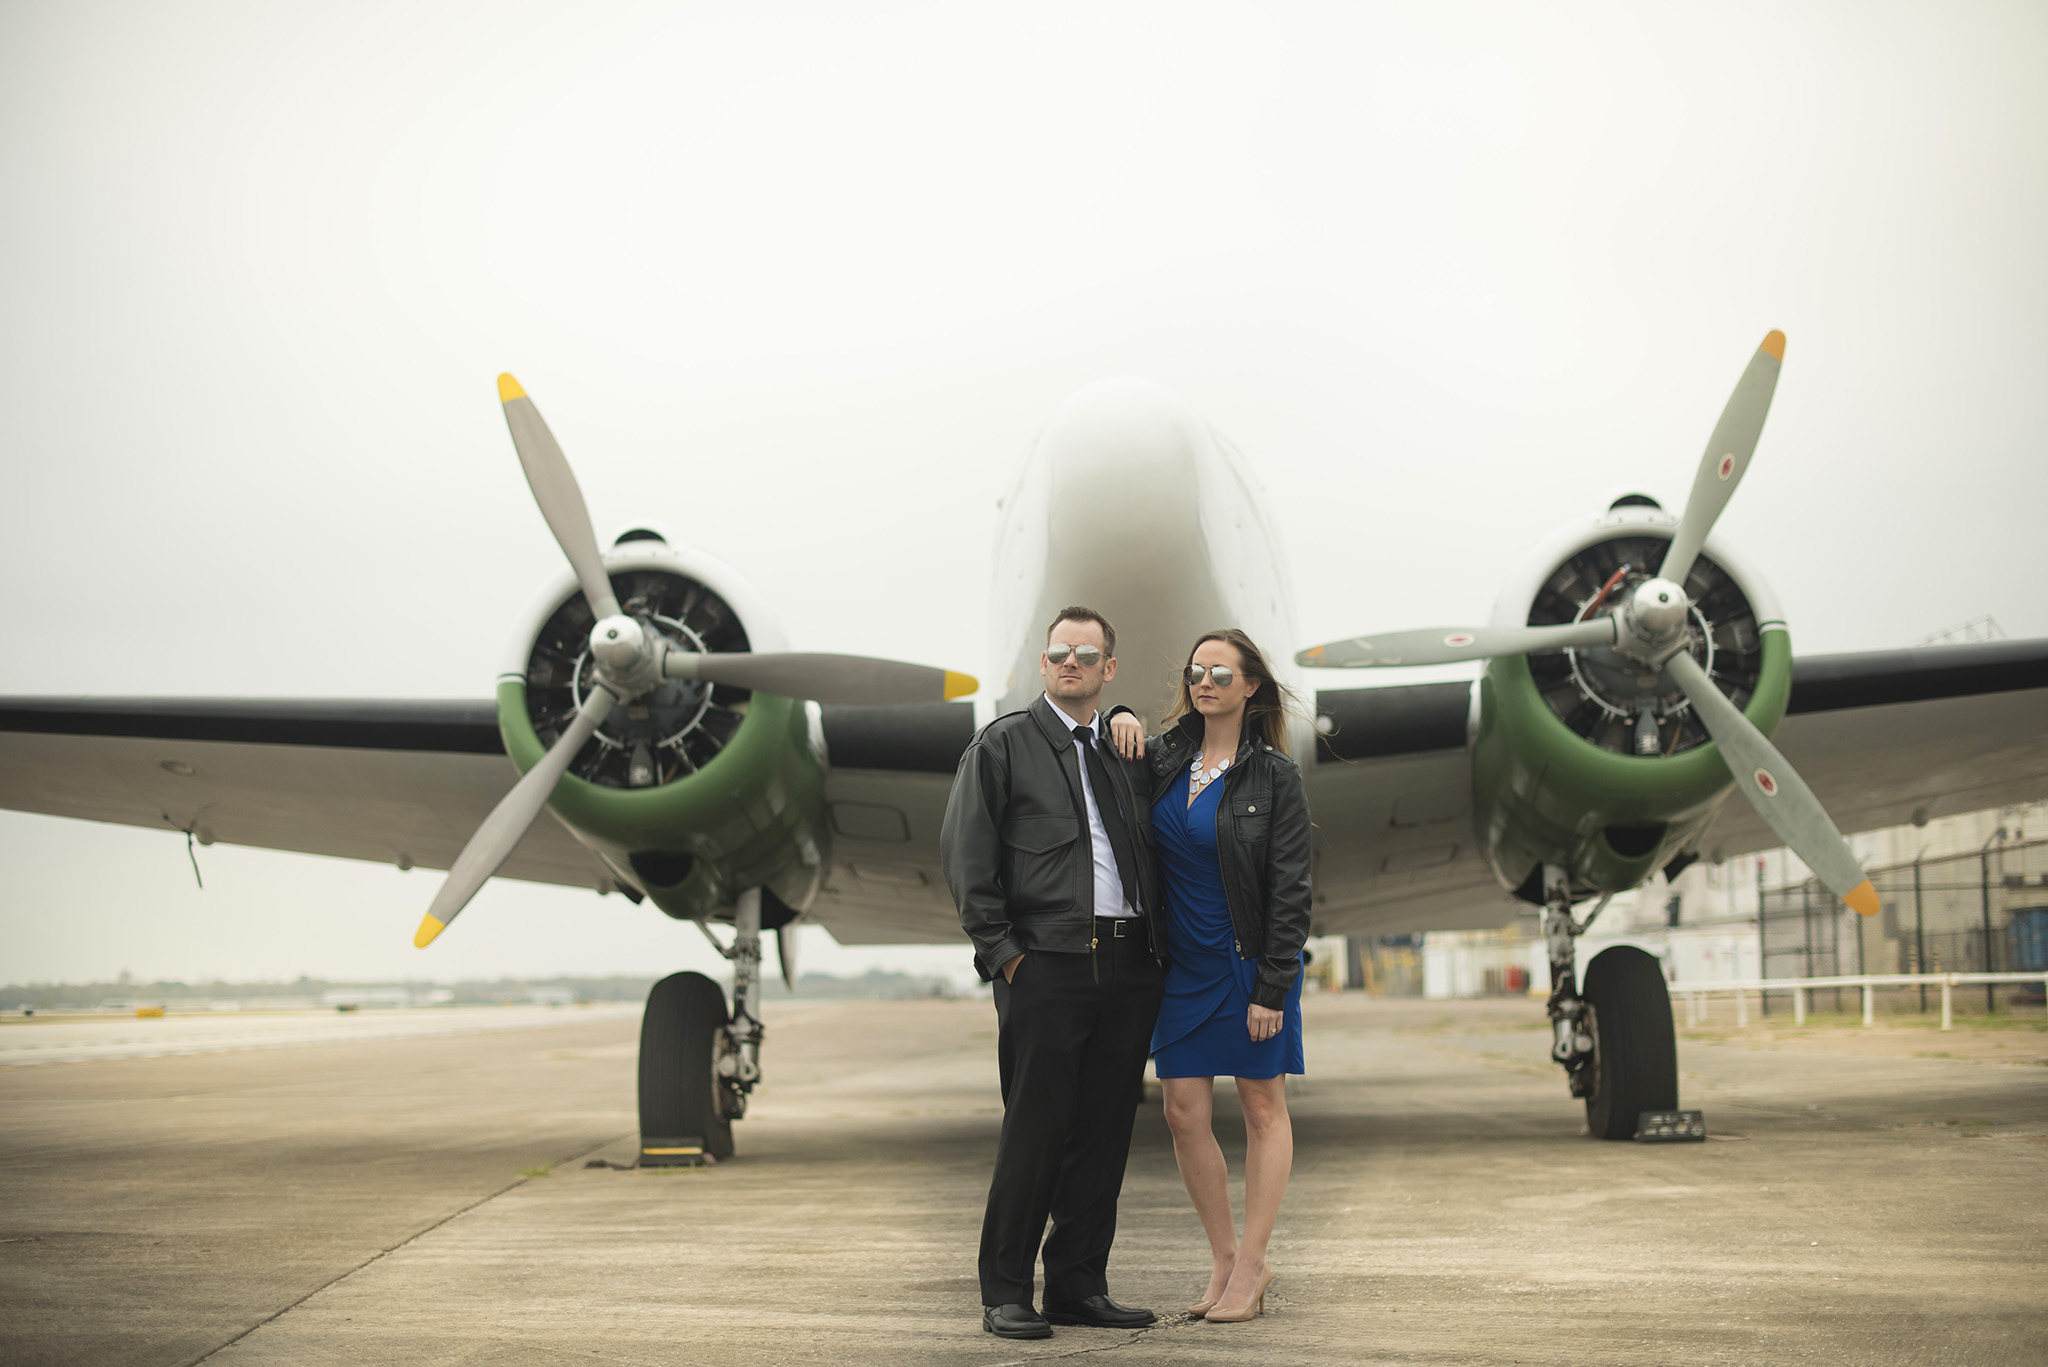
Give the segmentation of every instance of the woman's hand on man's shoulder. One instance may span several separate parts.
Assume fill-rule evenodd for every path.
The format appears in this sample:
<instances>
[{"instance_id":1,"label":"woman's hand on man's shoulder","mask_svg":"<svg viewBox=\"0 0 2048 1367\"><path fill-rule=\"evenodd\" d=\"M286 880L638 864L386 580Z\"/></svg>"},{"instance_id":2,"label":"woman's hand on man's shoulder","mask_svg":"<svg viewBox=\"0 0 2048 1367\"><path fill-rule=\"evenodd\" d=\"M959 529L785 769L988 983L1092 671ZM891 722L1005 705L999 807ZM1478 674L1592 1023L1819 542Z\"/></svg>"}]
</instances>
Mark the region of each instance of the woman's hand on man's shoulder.
<instances>
[{"instance_id":1,"label":"woman's hand on man's shoulder","mask_svg":"<svg viewBox=\"0 0 2048 1367\"><path fill-rule=\"evenodd\" d=\"M1118 712L1110 718L1110 729L1113 743L1119 756L1127 761L1143 757L1145 737L1143 725L1134 714L1127 712Z\"/></svg>"}]
</instances>

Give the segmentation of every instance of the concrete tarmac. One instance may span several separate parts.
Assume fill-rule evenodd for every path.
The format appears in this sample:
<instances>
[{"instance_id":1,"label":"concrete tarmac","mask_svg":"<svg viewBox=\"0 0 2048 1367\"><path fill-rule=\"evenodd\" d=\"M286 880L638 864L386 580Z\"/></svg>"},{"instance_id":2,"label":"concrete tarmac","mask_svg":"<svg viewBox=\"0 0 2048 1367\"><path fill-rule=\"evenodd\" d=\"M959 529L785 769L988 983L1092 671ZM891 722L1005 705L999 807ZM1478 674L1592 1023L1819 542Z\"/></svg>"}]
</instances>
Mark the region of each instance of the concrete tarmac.
<instances>
[{"instance_id":1,"label":"concrete tarmac","mask_svg":"<svg viewBox=\"0 0 2048 1367\"><path fill-rule=\"evenodd\" d=\"M524 1029L558 1022L563 1015L639 1020L639 1004L606 1002L572 1008L524 1005L375 1009L347 1012L319 1010L209 1012L176 1010L154 1019L129 1015L46 1015L0 1020L0 1070L57 1063L209 1053L315 1044L356 1043L387 1039Z\"/></svg>"},{"instance_id":2,"label":"concrete tarmac","mask_svg":"<svg viewBox=\"0 0 2048 1367\"><path fill-rule=\"evenodd\" d=\"M1712 1363L2040 1363L2047 1329L2048 1068L1966 1060L1858 1057L1682 1042L1685 1104L1705 1108L1715 1141L1653 1147L1590 1141L1545 1052L1539 1004L1384 1002L1348 995L1308 999L1308 1077L1290 1082L1298 1159L1271 1258L1279 1273L1264 1318L1242 1326L1169 1319L1142 1334L1064 1328L1046 1343L1000 1342L980 1331L973 1255L997 1127L993 1010L984 1002L839 1003L771 1014L767 1074L731 1164L680 1173L583 1166L632 1159L635 1024L567 1017L524 1030L19 1069L0 1074L0 1357L9 1364L498 1363L1009 1363L1114 1350L1117 1362ZM1113 1295L1171 1313L1200 1292L1208 1259L1156 1104L1140 1110L1111 1276ZM1219 1088L1218 1127L1234 1171L1242 1164L1242 1132L1227 1082Z\"/></svg>"}]
</instances>

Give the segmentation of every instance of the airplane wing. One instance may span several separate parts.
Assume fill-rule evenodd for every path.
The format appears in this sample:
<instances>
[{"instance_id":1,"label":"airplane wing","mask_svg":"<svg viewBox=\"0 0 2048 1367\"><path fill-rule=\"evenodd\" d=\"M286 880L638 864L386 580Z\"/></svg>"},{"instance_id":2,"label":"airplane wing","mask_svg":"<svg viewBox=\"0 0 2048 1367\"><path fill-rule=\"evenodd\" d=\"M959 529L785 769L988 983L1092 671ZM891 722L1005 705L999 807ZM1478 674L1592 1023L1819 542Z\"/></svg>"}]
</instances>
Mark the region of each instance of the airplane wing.
<instances>
[{"instance_id":1,"label":"airplane wing","mask_svg":"<svg viewBox=\"0 0 2048 1367\"><path fill-rule=\"evenodd\" d=\"M1796 660L1788 714L1772 739L1846 833L1894 826L1938 816L2048 799L2048 640L2026 640L1835 655ZM1744 801L1730 800L1705 836L1700 850L1717 859L1782 845Z\"/></svg>"},{"instance_id":2,"label":"airplane wing","mask_svg":"<svg viewBox=\"0 0 2048 1367\"><path fill-rule=\"evenodd\" d=\"M161 829L192 830L203 840L445 870L518 776L499 739L494 703L464 701L0 698L0 808ZM501 873L529 881L609 889L613 882L602 864L560 822L534 822Z\"/></svg>"},{"instance_id":3,"label":"airplane wing","mask_svg":"<svg viewBox=\"0 0 2048 1367\"><path fill-rule=\"evenodd\" d=\"M443 870L519 776L505 754L491 701L439 701L0 698L0 808L198 834L204 840ZM970 703L904 707L824 707L823 726L834 767L827 778L835 856L812 916L846 943L947 941L961 935L938 865L938 831L955 765L975 729ZM531 881L605 890L614 884L604 865L559 822L546 819L529 828L499 875Z\"/></svg>"},{"instance_id":4,"label":"airplane wing","mask_svg":"<svg viewBox=\"0 0 2048 1367\"><path fill-rule=\"evenodd\" d=\"M167 829L238 844L444 869L514 780L489 702L77 699L0 698L0 808ZM1849 833L1929 816L2048 798L2048 640L1811 657L1796 662L1790 710L1776 743ZM1470 764L1464 741L1471 685L1452 683L1318 692L1319 745L1305 778L1315 822L1316 933L1491 927L1502 924L1518 907L1496 884L1471 838ZM827 780L834 853L811 916L844 943L937 943L960 935L938 862L938 833L954 767L975 728L970 704L821 709L832 767ZM558 822L532 826L503 870L505 876L573 886L610 887L605 867ZM1701 846L1708 858L1730 857L1779 843L1744 804L1730 800Z\"/></svg>"},{"instance_id":5,"label":"airplane wing","mask_svg":"<svg viewBox=\"0 0 2048 1367\"><path fill-rule=\"evenodd\" d=\"M1809 657L1795 661L1789 713L1772 738L1846 833L1875 829L1929 817L2048 798L2048 641L2035 640ZM1319 752L1305 779L1316 823L1315 924L1318 933L1497 927L1517 908L1479 858L1471 832L1470 771L1464 736L1471 684L1451 683L1318 692ZM1701 844L1705 857L1718 859L1781 845L1747 803L1731 797Z\"/></svg>"},{"instance_id":6,"label":"airplane wing","mask_svg":"<svg viewBox=\"0 0 2048 1367\"><path fill-rule=\"evenodd\" d=\"M1305 765L1304 784L1314 822L1312 931L1317 934L1497 927L1509 920L1518 905L1498 886L1472 838L1471 766L1465 738L1473 684L1457 682L1323 691L1316 693L1318 744L1314 763Z\"/></svg>"},{"instance_id":7,"label":"airplane wing","mask_svg":"<svg viewBox=\"0 0 2048 1367\"><path fill-rule=\"evenodd\" d=\"M840 943L940 943L964 939L939 863L939 832L955 769L975 731L974 708L966 702L908 706L822 708L823 726L831 766L825 786L833 835L832 860L809 918L826 926Z\"/></svg>"}]
</instances>

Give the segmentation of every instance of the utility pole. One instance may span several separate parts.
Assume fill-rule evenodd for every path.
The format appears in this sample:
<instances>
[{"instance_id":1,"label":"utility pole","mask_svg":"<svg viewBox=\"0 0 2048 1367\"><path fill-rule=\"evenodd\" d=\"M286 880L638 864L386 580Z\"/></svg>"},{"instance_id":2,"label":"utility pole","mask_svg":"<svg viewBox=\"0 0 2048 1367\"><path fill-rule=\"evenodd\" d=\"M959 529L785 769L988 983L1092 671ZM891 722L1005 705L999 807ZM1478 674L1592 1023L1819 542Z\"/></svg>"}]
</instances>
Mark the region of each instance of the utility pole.
<instances>
[{"instance_id":1,"label":"utility pole","mask_svg":"<svg viewBox=\"0 0 2048 1367\"><path fill-rule=\"evenodd\" d=\"M1756 875L1758 902L1757 921L1759 952L1759 981L1767 978L1767 966L1765 924L1765 890L1764 885L1765 859L1760 854L1756 863ZM1759 1000L1761 1014L1768 1018L1768 993L1760 989Z\"/></svg>"},{"instance_id":2,"label":"utility pole","mask_svg":"<svg viewBox=\"0 0 2048 1367\"><path fill-rule=\"evenodd\" d=\"M1924 912L1921 875L1921 856L1924 851L1916 855L1913 868L1913 878L1915 913L1915 955L1914 972L1919 975L1927 972L1924 939ZM1924 982L1919 985L1920 1011L1924 1014L1927 1009L1927 990Z\"/></svg>"},{"instance_id":3,"label":"utility pole","mask_svg":"<svg viewBox=\"0 0 2048 1367\"><path fill-rule=\"evenodd\" d=\"M1980 849L1980 868L1982 903L1982 929L1984 953L1984 970L1987 974L1995 971L1991 922L1991 882L1989 852L1995 842L2000 846L2002 870L2002 845L2006 835L2006 828L2000 825ZM1987 1001L1987 1014L1995 1013L1995 985L1987 981L1985 985Z\"/></svg>"},{"instance_id":4,"label":"utility pole","mask_svg":"<svg viewBox=\"0 0 2048 1367\"><path fill-rule=\"evenodd\" d=\"M1864 925L1865 918L1858 914L1853 914L1851 922L1856 939L1858 976L1867 974ZM1836 908L1836 916L1838 923L1842 920L1843 908L1839 904Z\"/></svg>"},{"instance_id":5,"label":"utility pole","mask_svg":"<svg viewBox=\"0 0 2048 1367\"><path fill-rule=\"evenodd\" d=\"M1810 879L1801 884L1802 900L1802 920L1804 956L1801 976L1806 977L1814 976L1813 965L1814 944L1813 939L1813 923L1811 900L1812 883Z\"/></svg>"}]
</instances>

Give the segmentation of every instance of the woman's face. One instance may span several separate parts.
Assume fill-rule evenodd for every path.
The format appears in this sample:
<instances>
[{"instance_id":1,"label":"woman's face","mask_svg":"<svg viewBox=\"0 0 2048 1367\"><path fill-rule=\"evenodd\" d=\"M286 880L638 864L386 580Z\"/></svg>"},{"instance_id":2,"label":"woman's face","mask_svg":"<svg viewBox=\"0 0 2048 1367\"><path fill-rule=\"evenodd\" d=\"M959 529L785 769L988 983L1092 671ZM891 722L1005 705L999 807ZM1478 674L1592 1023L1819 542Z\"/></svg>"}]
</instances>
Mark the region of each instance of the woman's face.
<instances>
[{"instance_id":1,"label":"woman's face","mask_svg":"<svg viewBox=\"0 0 2048 1367\"><path fill-rule=\"evenodd\" d=\"M1245 677L1241 652L1233 645L1225 641L1209 640L1201 643L1194 652L1190 666L1203 668L1201 681L1189 683L1189 694L1195 710L1207 718L1227 719L1241 716L1249 698L1256 689L1257 683ZM1228 670L1231 676L1228 686L1219 686L1213 672L1216 666Z\"/></svg>"}]
</instances>

